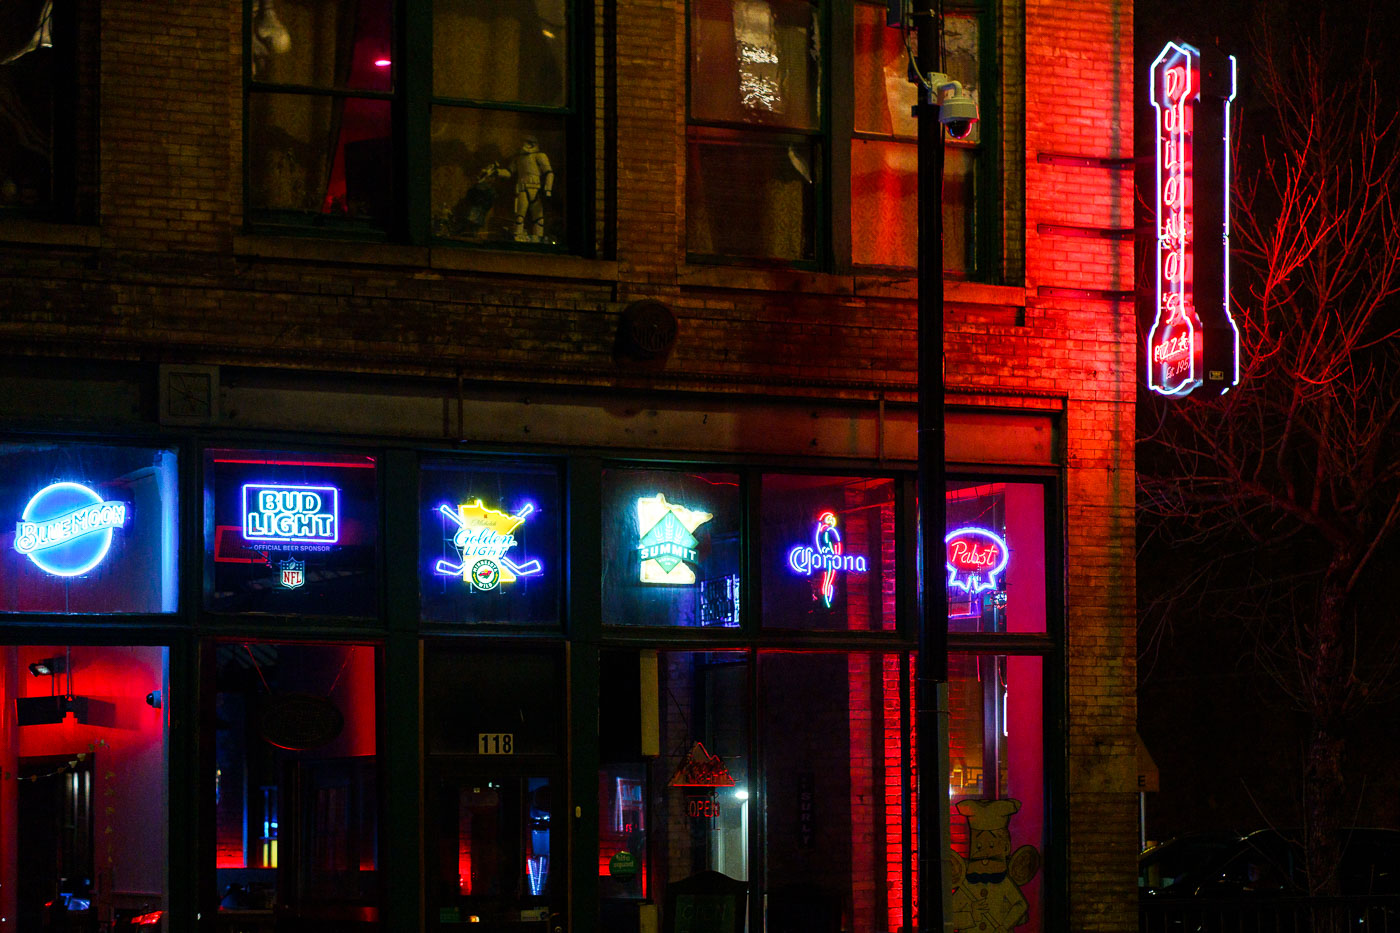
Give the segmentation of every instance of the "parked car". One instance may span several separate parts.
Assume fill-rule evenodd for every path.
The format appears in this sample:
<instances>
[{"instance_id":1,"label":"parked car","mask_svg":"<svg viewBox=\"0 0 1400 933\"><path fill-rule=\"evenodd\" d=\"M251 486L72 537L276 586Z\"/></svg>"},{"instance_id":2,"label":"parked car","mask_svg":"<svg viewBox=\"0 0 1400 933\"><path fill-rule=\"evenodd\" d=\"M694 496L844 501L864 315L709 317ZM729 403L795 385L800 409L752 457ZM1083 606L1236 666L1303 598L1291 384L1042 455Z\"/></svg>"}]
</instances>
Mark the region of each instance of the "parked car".
<instances>
[{"instance_id":1,"label":"parked car","mask_svg":"<svg viewBox=\"0 0 1400 933\"><path fill-rule=\"evenodd\" d=\"M1350 930L1359 933L1400 931L1400 831L1368 828L1344 829L1342 855L1336 870L1341 894L1328 898L1309 898L1304 853L1297 834L1264 829L1236 839L1199 833L1145 851L1139 859L1140 925L1141 933L1193 933L1275 931L1290 933L1319 929Z\"/></svg>"}]
</instances>

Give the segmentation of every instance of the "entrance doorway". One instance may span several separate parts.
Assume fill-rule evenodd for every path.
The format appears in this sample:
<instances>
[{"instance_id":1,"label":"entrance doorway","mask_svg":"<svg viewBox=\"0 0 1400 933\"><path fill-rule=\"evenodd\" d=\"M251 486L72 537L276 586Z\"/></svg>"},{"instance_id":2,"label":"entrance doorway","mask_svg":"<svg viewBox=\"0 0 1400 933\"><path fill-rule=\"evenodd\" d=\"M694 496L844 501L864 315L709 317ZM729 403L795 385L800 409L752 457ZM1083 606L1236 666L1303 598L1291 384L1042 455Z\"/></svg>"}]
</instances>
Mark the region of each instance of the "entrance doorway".
<instances>
[{"instance_id":1,"label":"entrance doorway","mask_svg":"<svg viewBox=\"0 0 1400 933\"><path fill-rule=\"evenodd\" d=\"M18 760L18 800L17 851L23 854L18 863L19 929L26 931L96 931L97 925L93 899L94 858L93 849L93 755L24 756Z\"/></svg>"}]
</instances>

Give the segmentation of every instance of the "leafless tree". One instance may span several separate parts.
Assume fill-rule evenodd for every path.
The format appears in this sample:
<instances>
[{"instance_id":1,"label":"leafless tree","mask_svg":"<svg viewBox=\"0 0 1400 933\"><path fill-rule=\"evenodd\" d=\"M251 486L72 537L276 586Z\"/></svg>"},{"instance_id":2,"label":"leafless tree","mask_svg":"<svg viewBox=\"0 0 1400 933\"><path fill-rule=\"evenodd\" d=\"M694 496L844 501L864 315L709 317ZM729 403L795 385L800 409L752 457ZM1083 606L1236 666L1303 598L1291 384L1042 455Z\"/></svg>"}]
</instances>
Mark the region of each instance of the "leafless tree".
<instances>
[{"instance_id":1,"label":"leafless tree","mask_svg":"<svg viewBox=\"0 0 1400 933\"><path fill-rule=\"evenodd\" d=\"M1343 771L1346 724L1394 673L1400 628L1393 608L1382 626L1363 607L1377 586L1395 587L1381 570L1393 560L1400 523L1400 136L1396 94L1379 80L1381 61L1364 31L1335 35L1314 14L1303 32L1264 21L1256 32L1249 80L1257 110L1236 127L1232 304L1241 336L1241 385L1216 399L1151 400L1158 421L1140 437L1139 499L1145 529L1177 544L1190 544L1182 587L1158 607L1157 622L1172 623L1188 590L1208 598L1226 585L1235 587L1232 605L1257 634L1255 656L1308 719L1302 801L1309 888L1315 894L1336 893L1342 828L1351 817Z\"/></svg>"}]
</instances>

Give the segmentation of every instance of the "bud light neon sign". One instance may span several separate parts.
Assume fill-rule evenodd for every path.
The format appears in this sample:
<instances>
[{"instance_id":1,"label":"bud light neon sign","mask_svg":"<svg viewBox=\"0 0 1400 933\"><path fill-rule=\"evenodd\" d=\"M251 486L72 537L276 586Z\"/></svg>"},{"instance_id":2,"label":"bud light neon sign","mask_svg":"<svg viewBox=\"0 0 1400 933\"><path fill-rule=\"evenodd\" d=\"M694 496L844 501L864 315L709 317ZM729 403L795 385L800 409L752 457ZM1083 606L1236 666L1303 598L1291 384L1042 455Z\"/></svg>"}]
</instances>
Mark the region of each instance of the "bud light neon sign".
<instances>
[{"instance_id":1,"label":"bud light neon sign","mask_svg":"<svg viewBox=\"0 0 1400 933\"><path fill-rule=\"evenodd\" d=\"M339 490L332 486L318 486L247 484L243 486L243 537L249 541L274 543L333 544L338 541Z\"/></svg>"},{"instance_id":2,"label":"bud light neon sign","mask_svg":"<svg viewBox=\"0 0 1400 933\"><path fill-rule=\"evenodd\" d=\"M453 545L458 551L462 561L437 560L434 568L437 573L449 576L459 576L476 591L491 591L503 584L513 584L519 577L532 576L542 572L540 561L532 559L518 564L505 555L517 545L514 532L534 511L534 504L527 503L514 515L484 506L480 497L473 502L453 509L447 505L440 505L437 511L458 527L453 537Z\"/></svg>"},{"instance_id":3,"label":"bud light neon sign","mask_svg":"<svg viewBox=\"0 0 1400 933\"><path fill-rule=\"evenodd\" d=\"M830 608L834 601L836 575L838 571L857 573L867 573L867 559L862 555L846 555L841 537L837 527L837 515L828 509L821 513L818 518L814 535L814 546L799 545L792 548L788 553L787 561L790 568L796 573L807 576L817 572L822 574L819 588L825 607Z\"/></svg>"},{"instance_id":4,"label":"bud light neon sign","mask_svg":"<svg viewBox=\"0 0 1400 933\"><path fill-rule=\"evenodd\" d=\"M968 525L951 532L945 538L946 553L947 585L973 595L1000 588L998 576L1004 572L1009 561L1009 552L1004 539L989 530Z\"/></svg>"},{"instance_id":5,"label":"bud light neon sign","mask_svg":"<svg viewBox=\"0 0 1400 933\"><path fill-rule=\"evenodd\" d=\"M45 487L29 500L16 527L14 546L18 552L26 555L39 568L52 575L70 577L87 573L101 563L110 548L114 529L122 527L127 519L127 506L124 502L106 500L86 486L71 482L58 482Z\"/></svg>"}]
</instances>

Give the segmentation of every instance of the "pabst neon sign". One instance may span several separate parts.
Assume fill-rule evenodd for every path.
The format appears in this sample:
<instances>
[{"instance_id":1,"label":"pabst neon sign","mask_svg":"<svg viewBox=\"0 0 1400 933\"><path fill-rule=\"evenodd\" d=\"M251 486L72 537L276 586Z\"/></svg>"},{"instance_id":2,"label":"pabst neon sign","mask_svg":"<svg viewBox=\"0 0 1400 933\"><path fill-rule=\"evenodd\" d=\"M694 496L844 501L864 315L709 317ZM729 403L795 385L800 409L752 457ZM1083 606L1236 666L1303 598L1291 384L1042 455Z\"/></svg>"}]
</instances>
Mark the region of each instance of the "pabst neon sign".
<instances>
[{"instance_id":1,"label":"pabst neon sign","mask_svg":"<svg viewBox=\"0 0 1400 933\"><path fill-rule=\"evenodd\" d=\"M864 573L868 570L865 556L844 554L844 546L837 525L837 518L834 512L827 510L819 516L814 534L814 546L800 545L790 549L787 559L789 567L796 573L806 576L821 572L820 591L825 607L830 608L834 602L837 571Z\"/></svg>"},{"instance_id":2,"label":"pabst neon sign","mask_svg":"<svg viewBox=\"0 0 1400 933\"><path fill-rule=\"evenodd\" d=\"M945 538L946 553L947 585L950 589L955 588L972 595L1001 588L998 578L1005 570L1009 561L1009 551L1003 538L984 528L969 526L951 531Z\"/></svg>"},{"instance_id":3,"label":"pabst neon sign","mask_svg":"<svg viewBox=\"0 0 1400 933\"><path fill-rule=\"evenodd\" d=\"M1156 280L1154 317L1146 345L1147 385L1164 396L1185 397L1206 383L1217 394L1238 383L1238 332L1229 309L1228 205L1229 193L1229 104L1234 94L1234 58L1228 58L1203 69L1200 51L1192 46L1173 42L1165 47L1152 65L1150 94L1156 117ZM1203 105L1203 101L1220 104L1219 108Z\"/></svg>"}]
</instances>

